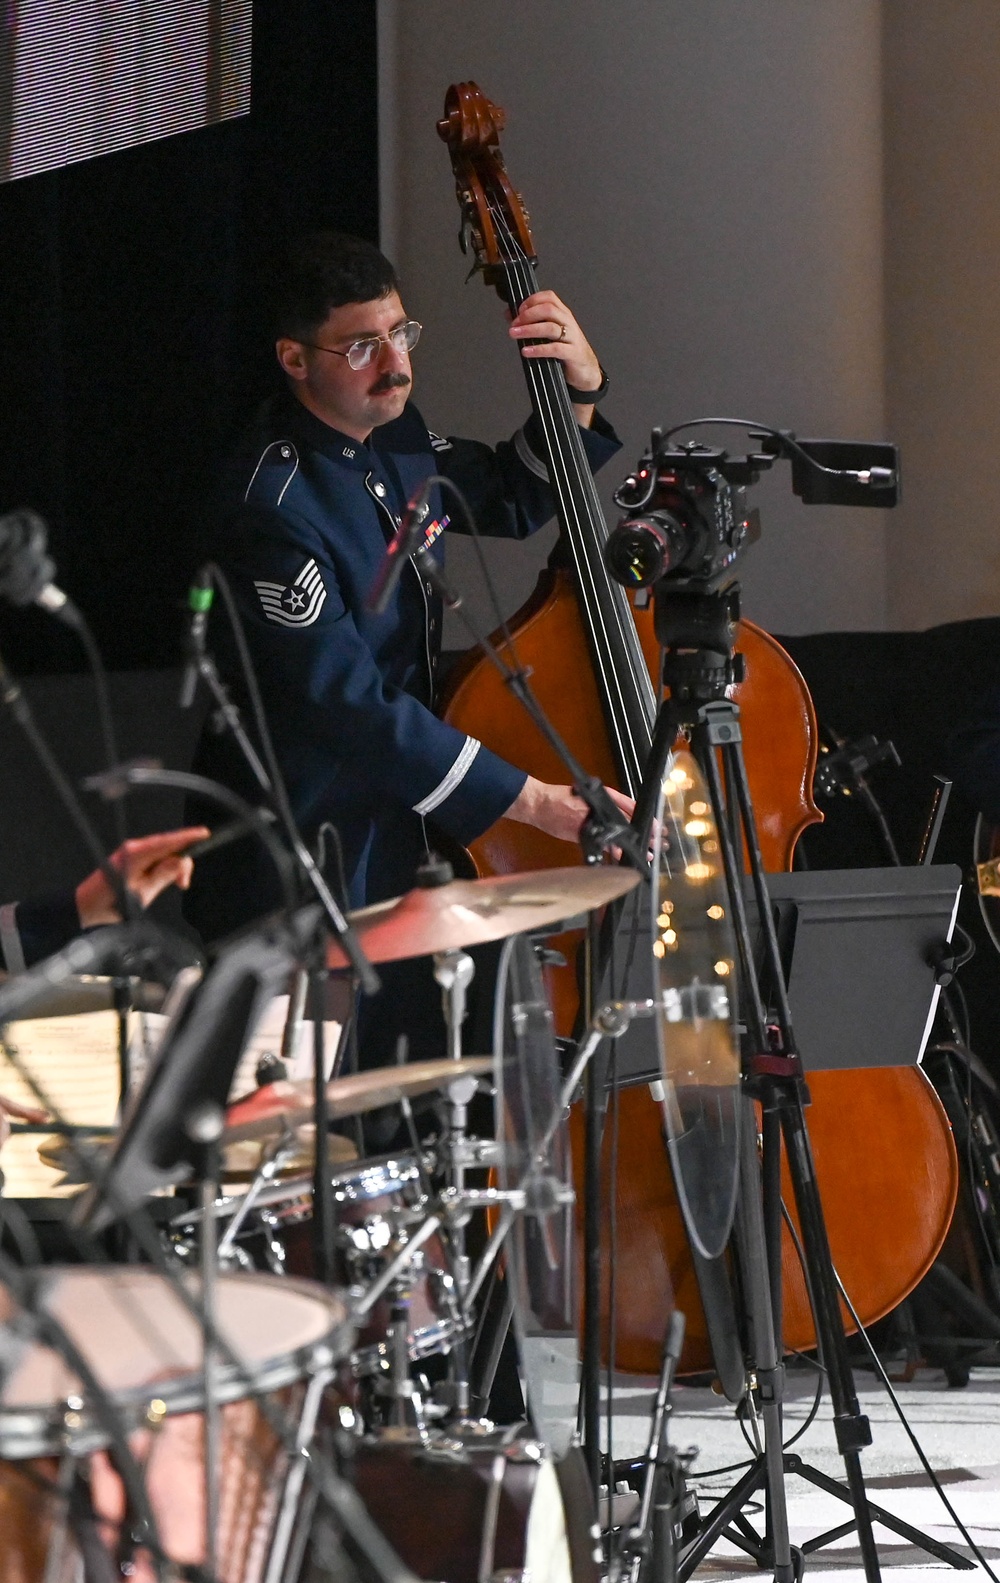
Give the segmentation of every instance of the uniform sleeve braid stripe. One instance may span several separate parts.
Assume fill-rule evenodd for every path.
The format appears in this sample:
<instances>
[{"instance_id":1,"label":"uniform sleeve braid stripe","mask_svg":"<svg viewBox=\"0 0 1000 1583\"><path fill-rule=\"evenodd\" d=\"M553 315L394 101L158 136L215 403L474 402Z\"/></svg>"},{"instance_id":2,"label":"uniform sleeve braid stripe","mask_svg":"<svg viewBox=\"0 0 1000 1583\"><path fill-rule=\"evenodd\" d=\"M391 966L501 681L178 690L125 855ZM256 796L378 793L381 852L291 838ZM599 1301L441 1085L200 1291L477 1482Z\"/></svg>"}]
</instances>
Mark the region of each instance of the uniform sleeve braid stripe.
<instances>
[{"instance_id":1,"label":"uniform sleeve braid stripe","mask_svg":"<svg viewBox=\"0 0 1000 1583\"><path fill-rule=\"evenodd\" d=\"M467 774L481 747L480 741L474 737L468 736L456 759L442 781L424 798L413 806L413 811L422 816L429 814L442 804L455 791Z\"/></svg>"}]
</instances>

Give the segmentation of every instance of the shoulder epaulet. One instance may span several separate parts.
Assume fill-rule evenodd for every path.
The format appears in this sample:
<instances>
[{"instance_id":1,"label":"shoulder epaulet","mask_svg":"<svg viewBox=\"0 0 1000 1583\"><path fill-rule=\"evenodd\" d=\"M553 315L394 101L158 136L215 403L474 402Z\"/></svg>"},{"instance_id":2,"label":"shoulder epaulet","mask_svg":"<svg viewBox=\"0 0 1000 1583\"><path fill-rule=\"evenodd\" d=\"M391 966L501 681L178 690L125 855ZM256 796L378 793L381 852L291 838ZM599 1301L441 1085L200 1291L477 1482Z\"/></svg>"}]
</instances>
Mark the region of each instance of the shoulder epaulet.
<instances>
[{"instance_id":1,"label":"shoulder epaulet","mask_svg":"<svg viewBox=\"0 0 1000 1583\"><path fill-rule=\"evenodd\" d=\"M299 454L292 440L280 439L267 444L257 460L244 494L244 501L273 506L279 506L299 466Z\"/></svg>"},{"instance_id":2,"label":"shoulder epaulet","mask_svg":"<svg viewBox=\"0 0 1000 1583\"><path fill-rule=\"evenodd\" d=\"M442 452L450 450L453 448L452 442L445 437L439 435L432 431L428 430L428 435L432 449L436 452Z\"/></svg>"}]
</instances>

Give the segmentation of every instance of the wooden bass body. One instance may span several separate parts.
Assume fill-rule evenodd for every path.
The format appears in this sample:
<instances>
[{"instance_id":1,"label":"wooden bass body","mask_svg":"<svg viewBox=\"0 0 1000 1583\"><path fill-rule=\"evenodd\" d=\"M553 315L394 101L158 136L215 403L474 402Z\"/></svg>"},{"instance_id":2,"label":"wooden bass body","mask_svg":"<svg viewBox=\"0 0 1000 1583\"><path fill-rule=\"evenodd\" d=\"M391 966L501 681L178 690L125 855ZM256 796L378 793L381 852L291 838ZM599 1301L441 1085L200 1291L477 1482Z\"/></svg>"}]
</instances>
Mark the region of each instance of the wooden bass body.
<instances>
[{"instance_id":1,"label":"wooden bass body","mask_svg":"<svg viewBox=\"0 0 1000 1583\"><path fill-rule=\"evenodd\" d=\"M917 1285L942 1246L954 1209L958 1183L956 1150L942 1104L921 1070L907 1068L826 1072L811 1075L808 1123L834 1262L863 1324L872 1322L894 1308ZM682 1370L699 1372L712 1367L704 1314L661 1133L662 1112L644 1085L622 1090L618 1212L616 1363L628 1372L657 1373L666 1319L676 1305L688 1321ZM820 818L810 795L817 751L816 719L808 690L791 658L771 636L746 620L740 624L738 648L744 658L745 679L735 690L743 721L745 754L766 870L790 869L795 842L806 827ZM519 661L532 669L532 688L583 766L613 786L616 772L572 579L568 572L548 572L511 624ZM565 782L564 766L486 661L471 661L454 678L444 717L543 781ZM579 863L579 848L502 819L471 847L479 873L501 873ZM788 1348L810 1348L816 1339L798 1259L786 1229L783 1253L784 1338ZM573 965L549 972L558 1031L570 1034L579 1004ZM656 678L659 655L650 611L636 611L636 622L651 675ZM582 1119L573 1116L571 1130L579 1180L582 1157ZM572 959L579 935L555 941ZM786 1171L785 1202L794 1206Z\"/></svg>"}]
</instances>

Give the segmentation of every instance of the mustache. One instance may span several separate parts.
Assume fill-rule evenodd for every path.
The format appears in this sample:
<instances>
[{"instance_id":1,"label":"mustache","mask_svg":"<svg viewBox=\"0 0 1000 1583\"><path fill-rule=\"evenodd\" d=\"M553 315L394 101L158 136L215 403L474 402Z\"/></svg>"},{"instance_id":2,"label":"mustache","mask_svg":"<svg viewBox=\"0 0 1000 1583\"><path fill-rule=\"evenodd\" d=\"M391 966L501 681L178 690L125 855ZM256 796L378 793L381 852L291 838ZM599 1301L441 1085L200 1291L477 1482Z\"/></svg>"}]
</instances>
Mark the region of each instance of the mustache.
<instances>
[{"instance_id":1,"label":"mustache","mask_svg":"<svg viewBox=\"0 0 1000 1583\"><path fill-rule=\"evenodd\" d=\"M375 394L391 390L395 388L404 388L410 385L411 381L409 377L399 372L387 372L380 377L371 388L371 393Z\"/></svg>"}]
</instances>

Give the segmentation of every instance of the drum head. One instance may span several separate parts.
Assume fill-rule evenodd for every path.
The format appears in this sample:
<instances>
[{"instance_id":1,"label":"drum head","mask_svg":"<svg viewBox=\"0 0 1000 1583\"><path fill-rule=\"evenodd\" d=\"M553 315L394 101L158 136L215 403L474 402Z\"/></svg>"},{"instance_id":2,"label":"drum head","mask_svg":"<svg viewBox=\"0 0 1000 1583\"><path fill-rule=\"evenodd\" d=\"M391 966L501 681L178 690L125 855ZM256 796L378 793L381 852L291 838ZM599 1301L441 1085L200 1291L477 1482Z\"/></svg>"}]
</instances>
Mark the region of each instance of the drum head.
<instances>
[{"instance_id":1,"label":"drum head","mask_svg":"<svg viewBox=\"0 0 1000 1583\"><path fill-rule=\"evenodd\" d=\"M579 1370L574 1243L575 1234L571 1161L567 1126L558 1113L561 1079L550 1007L536 950L529 937L519 936L508 939L501 954L494 1027L497 1075L498 1134L501 1144L501 1186L525 1189L529 1207L515 1219L506 1243L506 1278L513 1282L514 1320L529 1397L528 1409L537 1432L561 1455L575 1434Z\"/></svg>"},{"instance_id":2,"label":"drum head","mask_svg":"<svg viewBox=\"0 0 1000 1583\"><path fill-rule=\"evenodd\" d=\"M128 1420L140 1421L152 1399L159 1400L167 1413L198 1411L203 1403L201 1330L173 1286L152 1270L127 1267L72 1267L47 1270L42 1278L42 1302L82 1354L101 1385ZM217 1279L216 1316L217 1327L244 1367L222 1360L218 1367L219 1400L236 1401L290 1384L309 1373L315 1360L347 1357L353 1337L343 1300L319 1287L262 1274L224 1274ZM86 1398L79 1379L53 1349L30 1341L23 1344L6 1369L0 1399L0 1457L36 1456L55 1451L62 1442L62 1408L69 1397ZM84 1403L77 1417L81 1449L92 1449L106 1440ZM197 1295L199 1282L187 1273L181 1279Z\"/></svg>"},{"instance_id":3,"label":"drum head","mask_svg":"<svg viewBox=\"0 0 1000 1583\"><path fill-rule=\"evenodd\" d=\"M735 1208L738 1173L738 1118L740 1065L735 1020L735 946L718 837L706 783L691 753L679 750L669 757L660 787L654 848L654 882L651 889L655 998L664 1095L663 1106L668 1145L679 1200L690 1240L706 1259L720 1255L727 1242Z\"/></svg>"}]
</instances>

